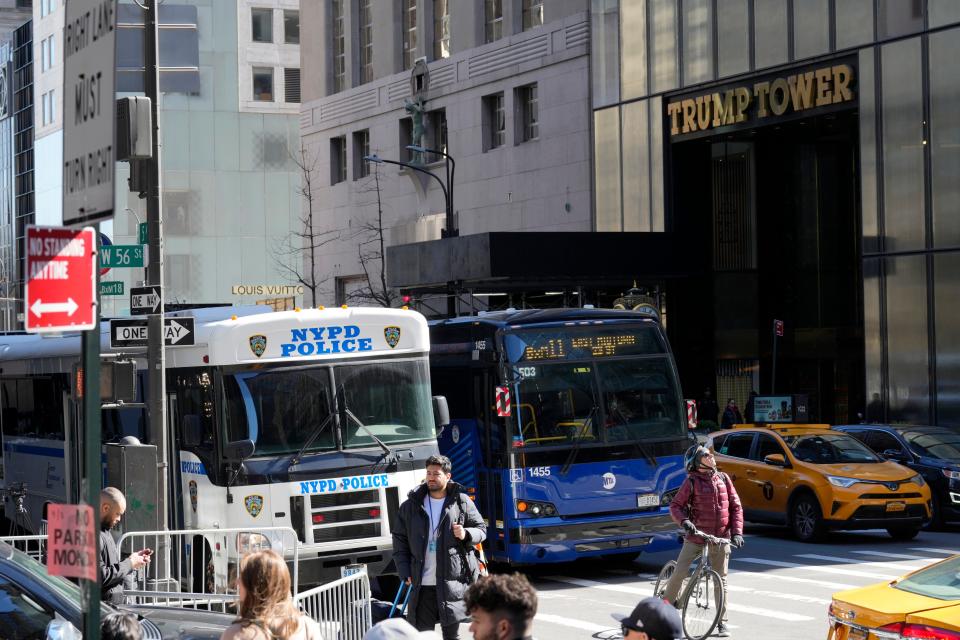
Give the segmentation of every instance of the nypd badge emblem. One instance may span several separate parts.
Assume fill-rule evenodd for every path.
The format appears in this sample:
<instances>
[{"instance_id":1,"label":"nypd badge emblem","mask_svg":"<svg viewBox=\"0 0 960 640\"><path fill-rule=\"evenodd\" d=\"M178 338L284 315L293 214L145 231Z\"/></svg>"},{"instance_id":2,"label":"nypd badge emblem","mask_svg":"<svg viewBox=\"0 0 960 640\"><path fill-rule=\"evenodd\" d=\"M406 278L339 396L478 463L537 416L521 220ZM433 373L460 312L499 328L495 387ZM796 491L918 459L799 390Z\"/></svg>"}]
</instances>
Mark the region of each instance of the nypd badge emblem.
<instances>
[{"instance_id":1,"label":"nypd badge emblem","mask_svg":"<svg viewBox=\"0 0 960 640\"><path fill-rule=\"evenodd\" d=\"M264 498L260 495L252 495L244 497L244 504L249 514L255 518L261 513L263 506Z\"/></svg>"},{"instance_id":2,"label":"nypd badge emblem","mask_svg":"<svg viewBox=\"0 0 960 640\"><path fill-rule=\"evenodd\" d=\"M252 351L258 358L262 356L266 349L267 343L267 338L263 335L254 335L249 338L249 345Z\"/></svg>"},{"instance_id":3,"label":"nypd badge emblem","mask_svg":"<svg viewBox=\"0 0 960 640\"><path fill-rule=\"evenodd\" d=\"M395 326L384 327L384 334L387 344L392 348L396 347L400 340L401 334L401 328Z\"/></svg>"}]
</instances>

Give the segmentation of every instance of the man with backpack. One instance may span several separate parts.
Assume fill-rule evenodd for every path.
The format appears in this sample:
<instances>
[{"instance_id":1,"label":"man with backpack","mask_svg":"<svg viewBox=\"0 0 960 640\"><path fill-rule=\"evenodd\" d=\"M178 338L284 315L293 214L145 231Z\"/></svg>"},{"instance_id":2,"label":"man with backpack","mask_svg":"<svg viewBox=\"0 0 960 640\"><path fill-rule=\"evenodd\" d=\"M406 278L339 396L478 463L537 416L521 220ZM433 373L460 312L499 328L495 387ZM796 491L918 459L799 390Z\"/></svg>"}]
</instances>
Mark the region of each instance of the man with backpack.
<instances>
[{"instance_id":1,"label":"man with backpack","mask_svg":"<svg viewBox=\"0 0 960 640\"><path fill-rule=\"evenodd\" d=\"M393 529L393 547L399 576L412 589L407 610L408 619L419 631L431 631L438 621L441 625L444 640L456 640L459 636L459 623L467 616L463 598L468 587L480 577L479 558L473 547L486 539L486 525L474 504L461 485L451 480L452 463L448 457L434 455L426 460L426 481L409 493L408 498L400 507L396 525Z\"/></svg>"},{"instance_id":2,"label":"man with backpack","mask_svg":"<svg viewBox=\"0 0 960 640\"><path fill-rule=\"evenodd\" d=\"M688 475L670 505L671 518L687 532L675 569L666 586L664 599L675 604L683 581L688 574L692 561L701 555L705 540L692 532L699 531L712 536L731 539L731 545L708 545L708 556L711 566L721 577L725 594L730 547L740 548L744 545L742 507L737 493L728 475L718 470L712 452L702 445L696 445L686 452L684 462ZM726 611L725 606L715 636L728 637Z\"/></svg>"}]
</instances>

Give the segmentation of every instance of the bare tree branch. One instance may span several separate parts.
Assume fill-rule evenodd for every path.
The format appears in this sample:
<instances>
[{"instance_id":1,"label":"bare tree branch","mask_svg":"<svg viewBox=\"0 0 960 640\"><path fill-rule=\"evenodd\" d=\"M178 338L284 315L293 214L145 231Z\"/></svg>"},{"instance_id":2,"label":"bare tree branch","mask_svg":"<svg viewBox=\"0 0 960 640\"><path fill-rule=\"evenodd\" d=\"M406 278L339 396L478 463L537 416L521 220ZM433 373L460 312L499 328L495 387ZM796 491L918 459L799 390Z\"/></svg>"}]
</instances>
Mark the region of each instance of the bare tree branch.
<instances>
[{"instance_id":1,"label":"bare tree branch","mask_svg":"<svg viewBox=\"0 0 960 640\"><path fill-rule=\"evenodd\" d=\"M384 205L381 192L380 165L372 162L369 178L356 186L355 191L359 194L369 194L376 197L371 203L376 205L376 214L372 219L361 220L353 236L357 241L358 258L364 275L364 284L349 294L351 300L375 304L384 307L394 307L399 301L399 293L389 287L387 280L385 253L386 246L384 220Z\"/></svg>"}]
</instances>

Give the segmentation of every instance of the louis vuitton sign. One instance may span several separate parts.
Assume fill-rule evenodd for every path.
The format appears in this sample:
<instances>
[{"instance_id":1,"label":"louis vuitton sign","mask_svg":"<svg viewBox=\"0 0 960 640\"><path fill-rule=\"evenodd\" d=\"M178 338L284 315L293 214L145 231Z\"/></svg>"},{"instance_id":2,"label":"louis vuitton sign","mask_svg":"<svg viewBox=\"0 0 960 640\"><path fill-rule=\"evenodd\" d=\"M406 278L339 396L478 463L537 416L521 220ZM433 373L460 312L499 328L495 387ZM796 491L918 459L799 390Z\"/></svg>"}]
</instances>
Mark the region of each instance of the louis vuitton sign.
<instances>
[{"instance_id":1,"label":"louis vuitton sign","mask_svg":"<svg viewBox=\"0 0 960 640\"><path fill-rule=\"evenodd\" d=\"M811 116L817 112L852 103L855 99L854 69L851 63L835 63L789 74L763 78L746 85L738 85L695 96L681 96L668 101L666 107L671 136L683 136L691 134L703 134L718 129L735 126L760 126L767 120L792 117L809 112Z\"/></svg>"}]
</instances>

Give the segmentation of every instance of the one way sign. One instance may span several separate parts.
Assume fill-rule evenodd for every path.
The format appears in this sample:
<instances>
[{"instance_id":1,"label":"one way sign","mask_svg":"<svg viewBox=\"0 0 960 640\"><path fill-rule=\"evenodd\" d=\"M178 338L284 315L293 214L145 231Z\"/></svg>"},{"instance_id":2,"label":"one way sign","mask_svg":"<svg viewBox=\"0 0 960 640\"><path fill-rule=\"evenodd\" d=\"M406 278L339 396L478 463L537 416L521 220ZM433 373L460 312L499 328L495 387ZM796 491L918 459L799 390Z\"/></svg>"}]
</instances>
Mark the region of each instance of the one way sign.
<instances>
[{"instance_id":1,"label":"one way sign","mask_svg":"<svg viewBox=\"0 0 960 640\"><path fill-rule=\"evenodd\" d=\"M131 314L138 315L156 314L159 310L160 298L160 289L156 286L148 286L146 287L132 287L130 290L130 306Z\"/></svg>"},{"instance_id":2,"label":"one way sign","mask_svg":"<svg viewBox=\"0 0 960 640\"><path fill-rule=\"evenodd\" d=\"M148 346L148 319L110 319L110 348L144 347ZM169 317L164 319L164 341L166 346L193 346L195 342L195 325L193 317Z\"/></svg>"}]
</instances>

